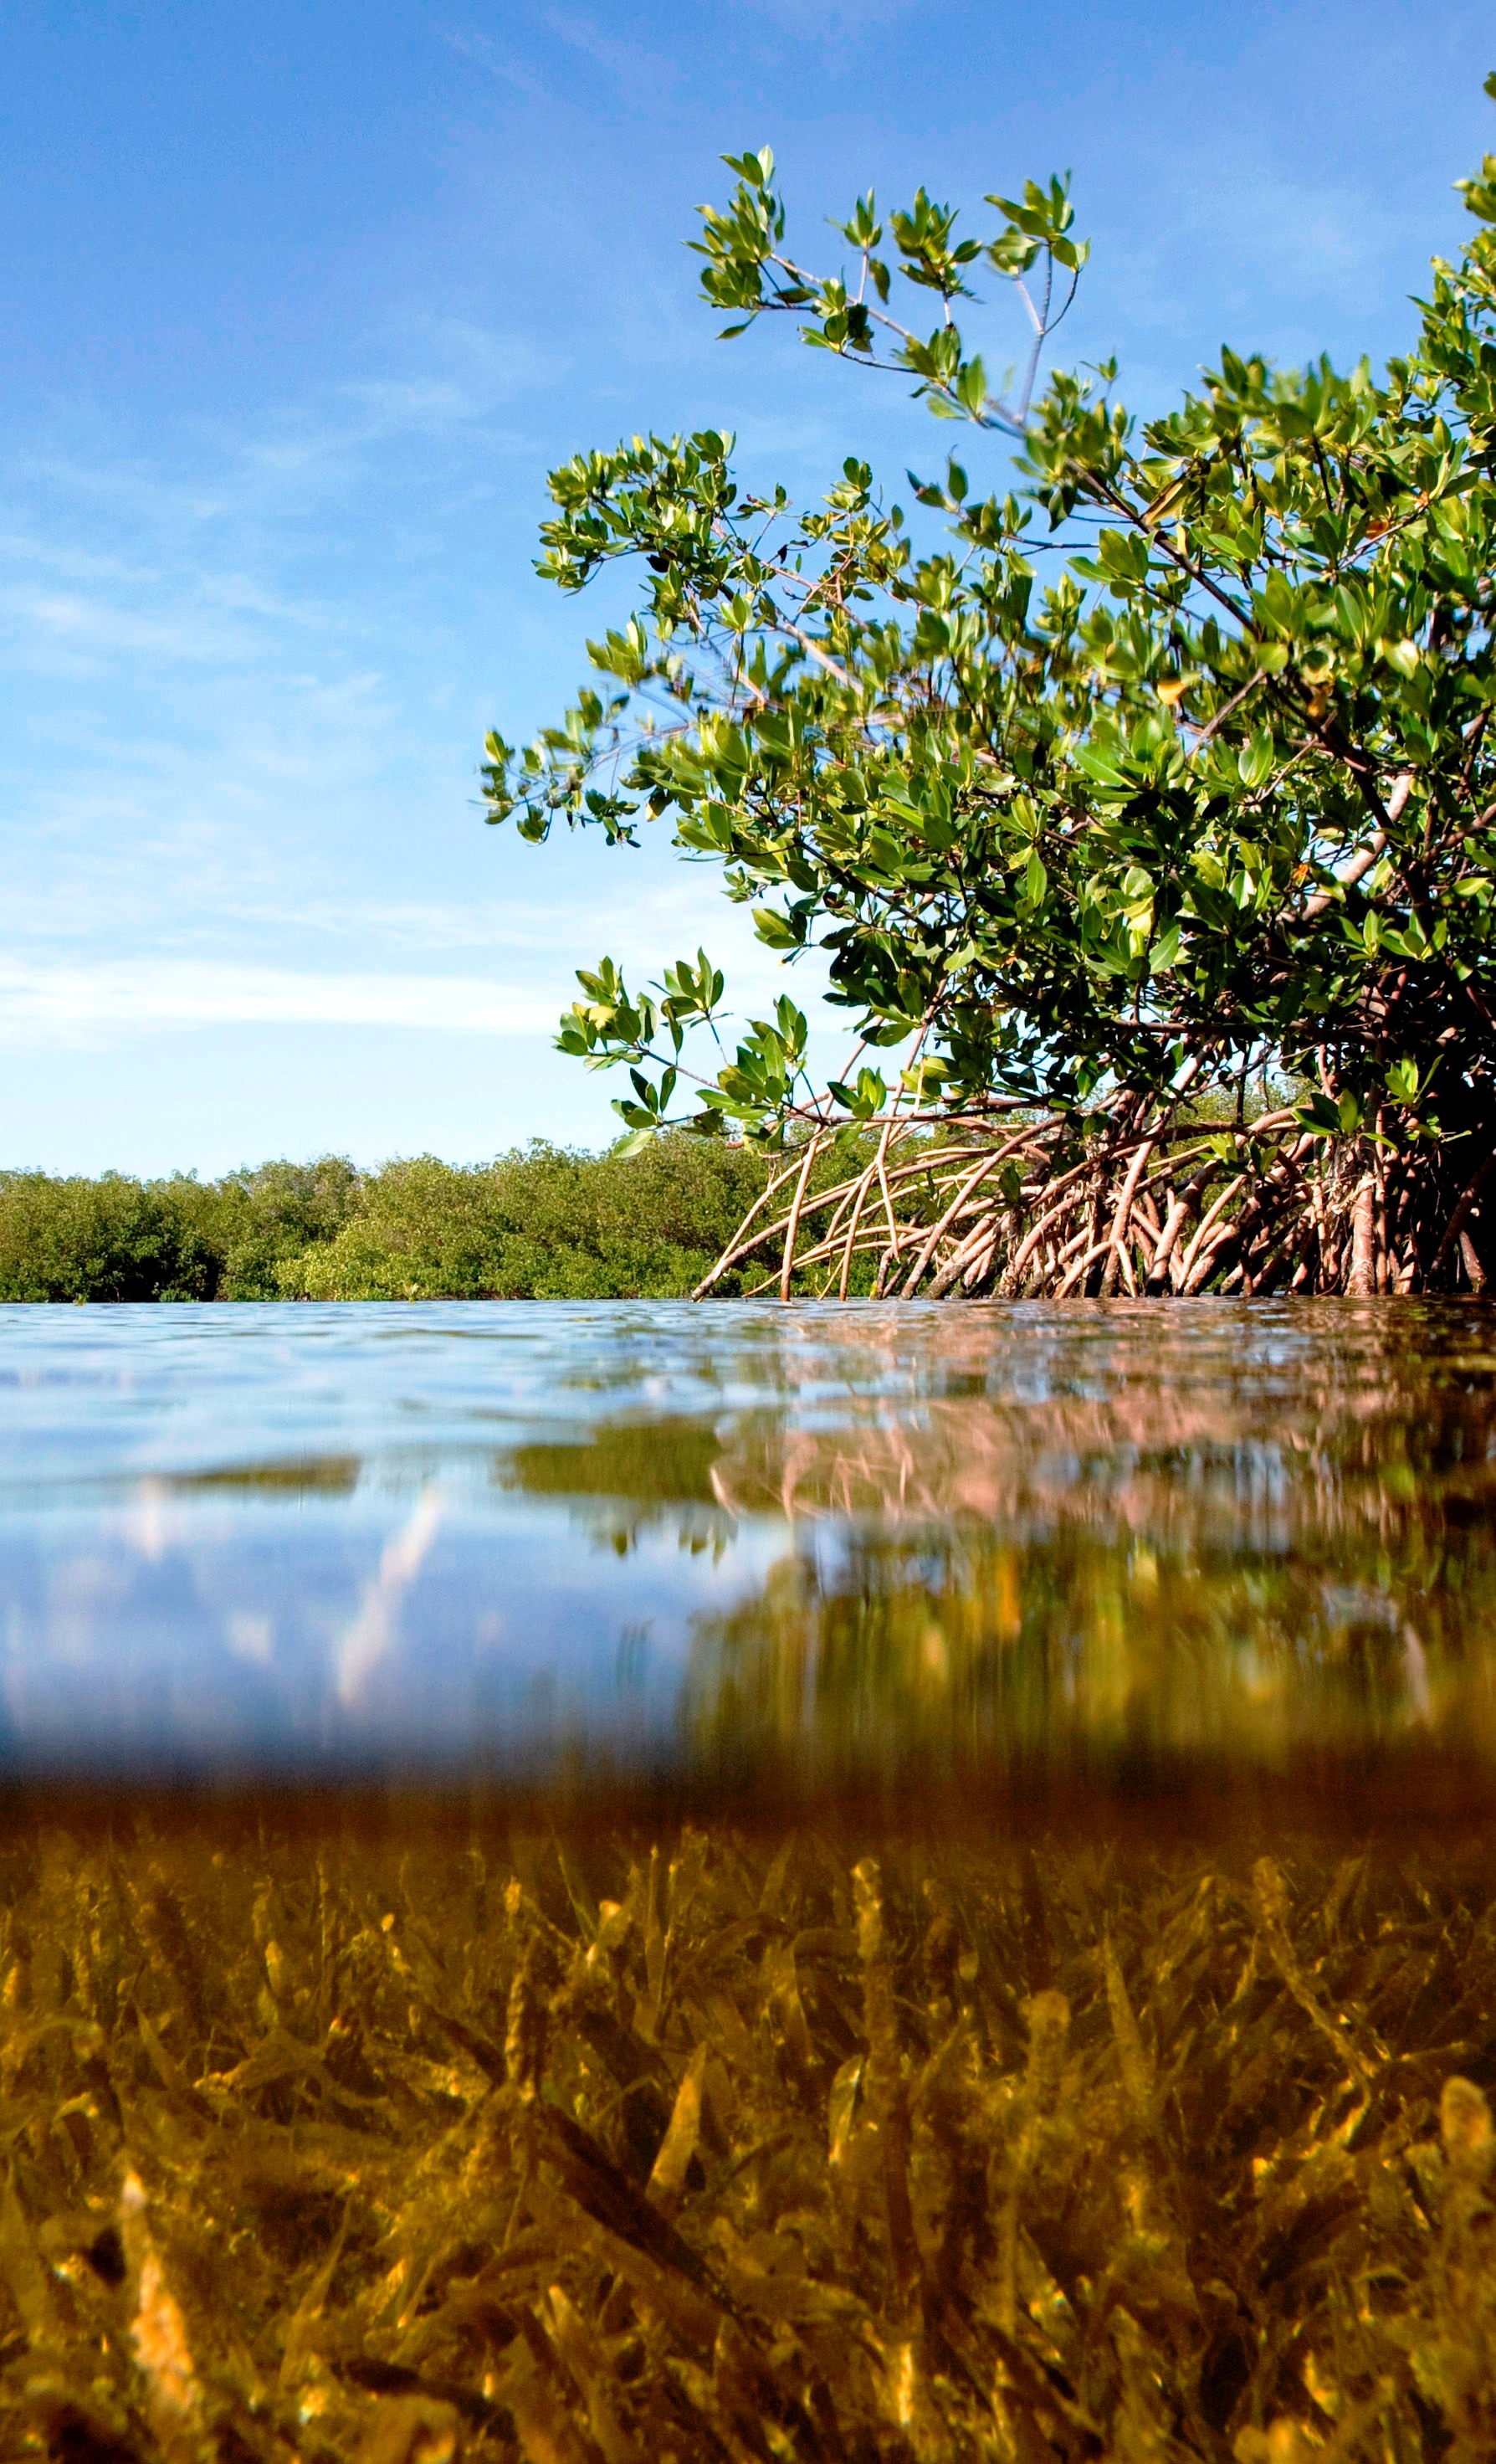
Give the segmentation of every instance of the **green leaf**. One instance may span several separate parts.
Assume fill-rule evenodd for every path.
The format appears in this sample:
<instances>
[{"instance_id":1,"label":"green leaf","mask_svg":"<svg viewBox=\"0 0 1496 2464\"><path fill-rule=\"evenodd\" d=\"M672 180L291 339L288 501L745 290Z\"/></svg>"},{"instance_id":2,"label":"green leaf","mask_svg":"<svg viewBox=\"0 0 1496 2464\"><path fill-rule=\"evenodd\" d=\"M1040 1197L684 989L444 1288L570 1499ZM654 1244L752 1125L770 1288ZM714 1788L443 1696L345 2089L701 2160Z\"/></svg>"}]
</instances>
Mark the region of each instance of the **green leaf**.
<instances>
[{"instance_id":1,"label":"green leaf","mask_svg":"<svg viewBox=\"0 0 1496 2464\"><path fill-rule=\"evenodd\" d=\"M752 913L757 936L770 948L785 952L797 949L802 945L803 935L795 919L786 916L772 908L754 906Z\"/></svg>"},{"instance_id":2,"label":"green leaf","mask_svg":"<svg viewBox=\"0 0 1496 2464\"><path fill-rule=\"evenodd\" d=\"M887 1087L880 1073L865 1066L860 1070L854 1086L834 1080L828 1083L828 1090L837 1104L857 1119L868 1120L878 1116L887 1099Z\"/></svg>"},{"instance_id":3,"label":"green leaf","mask_svg":"<svg viewBox=\"0 0 1496 2464\"><path fill-rule=\"evenodd\" d=\"M1336 1107L1327 1095L1317 1092L1295 1108L1295 1117L1303 1129L1317 1136L1338 1136L1341 1133L1341 1117Z\"/></svg>"}]
</instances>

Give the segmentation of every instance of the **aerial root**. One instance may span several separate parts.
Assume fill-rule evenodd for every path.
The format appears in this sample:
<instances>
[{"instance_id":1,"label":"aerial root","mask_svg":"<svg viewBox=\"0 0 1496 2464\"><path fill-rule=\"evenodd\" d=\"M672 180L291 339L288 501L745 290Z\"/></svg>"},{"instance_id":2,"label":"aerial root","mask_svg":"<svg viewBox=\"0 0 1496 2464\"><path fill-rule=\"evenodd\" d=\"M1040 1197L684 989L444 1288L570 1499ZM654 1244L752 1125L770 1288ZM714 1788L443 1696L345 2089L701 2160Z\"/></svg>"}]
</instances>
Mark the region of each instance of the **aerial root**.
<instances>
[{"instance_id":1,"label":"aerial root","mask_svg":"<svg viewBox=\"0 0 1496 2464\"><path fill-rule=\"evenodd\" d=\"M1487 1289L1479 1221L1496 1153L1462 1186L1451 1186L1439 1151L1360 1134L1336 1138L1307 1132L1296 1111L1279 1108L1246 1122L1201 1121L1126 1096L1096 1115L988 1113L944 1118L894 1116L870 1125L873 1150L853 1175L833 1177L838 1131L818 1129L775 1176L695 1296L706 1297L729 1276L750 1275L744 1292L829 1296L1038 1298L1291 1293L1346 1296Z\"/></svg>"}]
</instances>

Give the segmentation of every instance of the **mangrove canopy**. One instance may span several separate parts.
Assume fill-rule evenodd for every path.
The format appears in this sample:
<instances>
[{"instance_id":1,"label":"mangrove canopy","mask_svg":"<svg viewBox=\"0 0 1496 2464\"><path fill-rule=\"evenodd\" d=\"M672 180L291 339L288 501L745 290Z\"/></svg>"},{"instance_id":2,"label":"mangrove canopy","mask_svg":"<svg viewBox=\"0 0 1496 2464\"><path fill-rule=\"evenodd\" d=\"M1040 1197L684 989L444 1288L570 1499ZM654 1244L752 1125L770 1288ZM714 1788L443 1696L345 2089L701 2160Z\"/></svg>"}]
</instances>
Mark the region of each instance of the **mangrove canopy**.
<instances>
[{"instance_id":1,"label":"mangrove canopy","mask_svg":"<svg viewBox=\"0 0 1496 2464\"><path fill-rule=\"evenodd\" d=\"M623 845L663 822L786 957L818 948L861 1049L829 1084L812 1074L805 1014L787 997L743 1030L730 1060L712 1040L727 989L703 953L632 988L609 957L584 970L560 1043L592 1066L628 1068L622 1117L642 1141L671 1122L782 1147L779 1175L729 1256L842 1290L871 1251L888 1293L1483 1289L1496 1271L1496 772L1491 618L1496 512L1496 157L1462 187L1476 228L1457 264L1435 260L1413 347L1386 367L1279 369L1229 349L1168 415L1138 424L1115 398L1113 366L1045 375L1045 354L1086 264L1065 181L986 200L995 219L971 236L921 189L909 210L881 217L869 192L841 228L846 257L828 273L791 253L771 153L728 158L737 192L702 215L701 289L734 334L776 315L834 359L909 378L926 408L972 436L903 511L854 458L815 509L735 478L730 436L638 437L554 471L539 572L570 593L625 558L641 568L637 612L588 649L597 681L524 752L490 736L484 780L490 816L540 842L561 816ZM972 331L985 296L1010 286L1028 323L1027 367L996 392Z\"/></svg>"}]
</instances>

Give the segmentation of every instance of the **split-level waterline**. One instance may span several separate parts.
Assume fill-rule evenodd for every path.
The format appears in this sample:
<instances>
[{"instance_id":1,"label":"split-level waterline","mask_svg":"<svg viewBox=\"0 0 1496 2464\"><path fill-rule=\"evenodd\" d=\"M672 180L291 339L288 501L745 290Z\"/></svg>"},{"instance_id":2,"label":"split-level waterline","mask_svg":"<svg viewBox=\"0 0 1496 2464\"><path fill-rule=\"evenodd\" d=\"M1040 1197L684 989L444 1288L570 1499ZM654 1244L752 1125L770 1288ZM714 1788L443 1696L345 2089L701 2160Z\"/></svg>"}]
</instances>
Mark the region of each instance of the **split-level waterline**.
<instances>
[{"instance_id":1,"label":"split-level waterline","mask_svg":"<svg viewBox=\"0 0 1496 2464\"><path fill-rule=\"evenodd\" d=\"M1496 2321L1488 2260L1496 2053L1496 1310L1478 1301L1119 1302L1051 1305L231 1307L0 1311L1 1829L0 1834L0 2451L63 2458L485 2459L1115 2457L1473 2457L1491 2452Z\"/></svg>"}]
</instances>

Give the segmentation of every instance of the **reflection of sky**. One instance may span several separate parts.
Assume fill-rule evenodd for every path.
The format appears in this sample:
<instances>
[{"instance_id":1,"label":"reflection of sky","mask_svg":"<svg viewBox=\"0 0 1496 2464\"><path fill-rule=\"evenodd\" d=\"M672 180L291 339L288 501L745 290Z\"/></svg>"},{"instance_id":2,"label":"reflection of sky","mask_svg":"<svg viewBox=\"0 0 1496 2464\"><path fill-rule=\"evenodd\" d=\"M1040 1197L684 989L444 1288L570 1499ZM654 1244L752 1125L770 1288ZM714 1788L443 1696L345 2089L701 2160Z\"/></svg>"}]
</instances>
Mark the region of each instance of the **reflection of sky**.
<instances>
[{"instance_id":1,"label":"reflection of sky","mask_svg":"<svg viewBox=\"0 0 1496 2464\"><path fill-rule=\"evenodd\" d=\"M119 1755L202 1761L524 1754L558 1743L662 1740L670 1731L693 1618L751 1588L785 1543L774 1517L716 1522L715 1546L699 1547L700 1510L630 1518L627 1551L618 1552L609 1513L587 1501L517 1494L496 1471L513 1444L573 1435L595 1424L601 1404L673 1410L720 1398L720 1380L670 1358L680 1311L162 1309L0 1310L0 1753L93 1764Z\"/></svg>"},{"instance_id":2,"label":"reflection of sky","mask_svg":"<svg viewBox=\"0 0 1496 2464\"><path fill-rule=\"evenodd\" d=\"M432 1478L408 1496L377 1485L341 1497L165 1495L148 1480L131 1502L0 1517L5 1652L0 1687L11 1753L107 1758L113 1750L219 1758L459 1755L470 1747L499 1757L575 1738L597 1744L616 1732L639 1742L669 1730L693 1616L731 1604L783 1547L783 1533L769 1522L740 1529L726 1552L682 1551L669 1529L645 1529L623 1556L583 1530L565 1502L533 1501Z\"/></svg>"}]
</instances>

